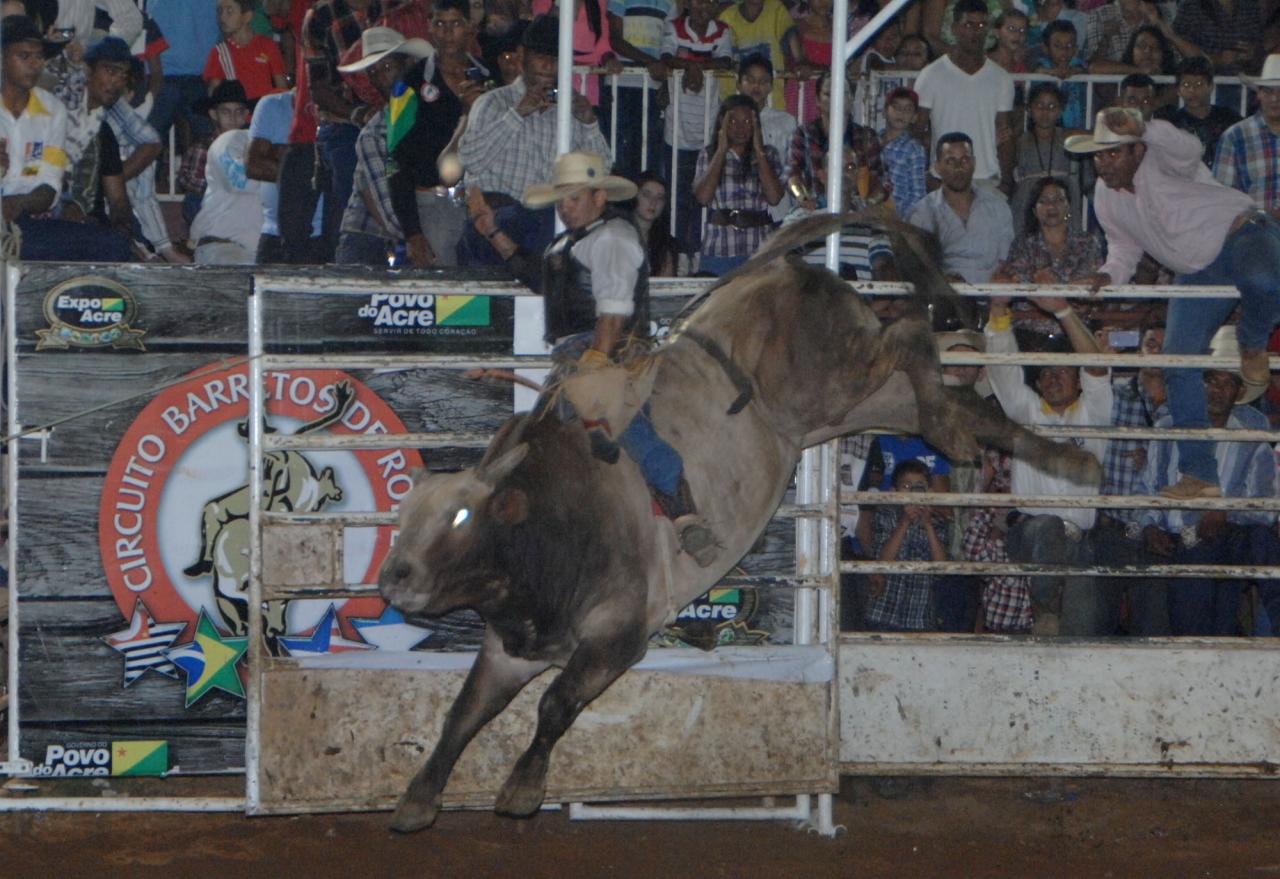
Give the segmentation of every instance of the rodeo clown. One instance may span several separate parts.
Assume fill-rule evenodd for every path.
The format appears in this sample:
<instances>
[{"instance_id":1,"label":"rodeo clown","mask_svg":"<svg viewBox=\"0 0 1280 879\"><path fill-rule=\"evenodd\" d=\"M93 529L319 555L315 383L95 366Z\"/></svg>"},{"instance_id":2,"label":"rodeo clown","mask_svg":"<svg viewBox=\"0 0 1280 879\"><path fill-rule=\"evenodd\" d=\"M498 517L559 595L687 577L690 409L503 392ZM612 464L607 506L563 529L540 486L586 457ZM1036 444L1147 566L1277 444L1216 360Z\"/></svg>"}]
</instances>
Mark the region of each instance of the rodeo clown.
<instances>
[{"instance_id":1,"label":"rodeo clown","mask_svg":"<svg viewBox=\"0 0 1280 879\"><path fill-rule=\"evenodd\" d=\"M659 506L675 526L682 548L703 568L711 564L719 553L715 536L697 514L683 470L681 455L655 432L646 402L654 375L648 358L640 358L641 370L619 367L616 358L648 336L648 268L644 248L634 222L609 204L635 198L637 187L626 179L608 174L603 157L591 152L570 152L556 159L552 183L528 187L522 203L533 210L553 204L567 229L538 258L521 247L497 225L492 209L477 189L468 189L468 206L476 232L488 239L520 280L543 294L546 341L553 346L551 384L561 383L556 412L566 422L578 415L587 430L593 455L609 464L618 461L620 447L637 463ZM612 425L627 423L615 440Z\"/></svg>"}]
</instances>

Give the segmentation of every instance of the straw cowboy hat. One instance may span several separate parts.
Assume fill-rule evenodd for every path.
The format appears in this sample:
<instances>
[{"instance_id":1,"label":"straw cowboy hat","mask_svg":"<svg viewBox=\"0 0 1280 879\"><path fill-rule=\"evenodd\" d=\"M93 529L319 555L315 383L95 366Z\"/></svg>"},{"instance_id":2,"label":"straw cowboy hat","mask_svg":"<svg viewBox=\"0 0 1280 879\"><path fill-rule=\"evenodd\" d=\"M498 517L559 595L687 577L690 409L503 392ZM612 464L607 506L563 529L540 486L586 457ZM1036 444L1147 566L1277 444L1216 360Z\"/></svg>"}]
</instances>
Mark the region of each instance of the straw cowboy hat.
<instances>
[{"instance_id":1,"label":"straw cowboy hat","mask_svg":"<svg viewBox=\"0 0 1280 879\"><path fill-rule=\"evenodd\" d=\"M1210 354L1214 356L1229 358L1237 363L1232 367L1211 367L1217 371L1226 372L1243 381L1243 376L1239 367L1240 351L1236 329L1236 325L1228 324L1220 327L1210 341Z\"/></svg>"},{"instance_id":2,"label":"straw cowboy hat","mask_svg":"<svg viewBox=\"0 0 1280 879\"><path fill-rule=\"evenodd\" d=\"M1091 153L1109 149L1120 145L1141 142L1141 137L1117 134L1108 127L1105 121L1106 114L1119 110L1141 121L1141 112L1133 108L1112 108L1097 112L1093 135L1074 135L1065 139L1064 146L1067 151L1074 153Z\"/></svg>"},{"instance_id":3,"label":"straw cowboy hat","mask_svg":"<svg viewBox=\"0 0 1280 879\"><path fill-rule=\"evenodd\" d=\"M610 202L630 200L636 196L637 186L625 178L607 174L604 159L598 154L587 152L569 152L557 158L554 167L552 183L529 186L525 192L523 201L526 207L537 209L553 204L560 199L586 188L604 190Z\"/></svg>"},{"instance_id":4,"label":"straw cowboy hat","mask_svg":"<svg viewBox=\"0 0 1280 879\"><path fill-rule=\"evenodd\" d=\"M1280 87L1280 54L1267 55L1259 77L1240 75L1239 79L1251 88L1266 87Z\"/></svg>"},{"instance_id":5,"label":"straw cowboy hat","mask_svg":"<svg viewBox=\"0 0 1280 879\"><path fill-rule=\"evenodd\" d=\"M371 27L364 31L361 38L361 59L338 67L341 73L354 73L366 70L388 55L395 54L406 54L415 59L434 57L435 48L425 40L417 37L407 39L401 34L393 29L384 27Z\"/></svg>"}]
</instances>

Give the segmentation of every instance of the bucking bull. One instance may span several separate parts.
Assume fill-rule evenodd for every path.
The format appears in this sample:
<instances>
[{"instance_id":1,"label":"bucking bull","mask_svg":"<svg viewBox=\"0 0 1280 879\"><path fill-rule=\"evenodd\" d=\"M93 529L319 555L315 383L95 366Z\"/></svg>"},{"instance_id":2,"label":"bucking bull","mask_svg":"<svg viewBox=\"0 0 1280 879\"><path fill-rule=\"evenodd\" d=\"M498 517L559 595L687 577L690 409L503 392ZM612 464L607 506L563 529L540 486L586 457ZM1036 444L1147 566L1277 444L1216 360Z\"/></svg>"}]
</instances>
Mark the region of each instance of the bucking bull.
<instances>
[{"instance_id":1,"label":"bucking bull","mask_svg":"<svg viewBox=\"0 0 1280 879\"><path fill-rule=\"evenodd\" d=\"M562 423L553 415L513 417L493 438L479 466L459 473L430 475L419 482L402 504L399 537L380 574L381 594L405 614L436 616L464 606L476 610L486 622L481 650L444 722L441 739L400 800L392 824L400 832L427 828L436 818L449 774L468 742L533 678L552 666L561 669L540 699L535 736L496 797L498 813L528 816L541 806L551 750L582 710L645 653L650 636L674 620L677 611L717 582L751 547L782 500L803 448L872 427L919 435L955 459L973 459L982 444L1002 448L1058 475L1096 484L1100 467L1087 452L1032 435L967 389L944 388L927 308L954 311L966 307L942 277L921 240L897 225L888 227L900 275L914 284L916 313L882 327L865 300L841 280L790 255L797 247L826 235L851 218L824 216L803 221L775 235L751 261L721 281L655 357L650 411L656 430L679 450L699 509L723 545L717 561L704 569L682 551L670 520L656 515L640 470L625 456L612 466L592 457L580 422Z\"/></svg>"}]
</instances>

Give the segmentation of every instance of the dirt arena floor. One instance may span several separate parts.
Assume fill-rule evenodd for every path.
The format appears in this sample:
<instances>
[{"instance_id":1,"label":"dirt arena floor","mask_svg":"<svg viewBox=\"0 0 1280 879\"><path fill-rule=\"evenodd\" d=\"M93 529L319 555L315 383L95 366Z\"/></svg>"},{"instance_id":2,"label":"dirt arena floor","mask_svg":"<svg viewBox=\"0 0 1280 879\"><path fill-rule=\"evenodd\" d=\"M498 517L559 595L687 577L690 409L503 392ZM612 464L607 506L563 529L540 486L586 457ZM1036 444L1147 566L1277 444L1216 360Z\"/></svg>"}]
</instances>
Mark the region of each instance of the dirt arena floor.
<instances>
[{"instance_id":1,"label":"dirt arena floor","mask_svg":"<svg viewBox=\"0 0 1280 879\"><path fill-rule=\"evenodd\" d=\"M544 812L529 821L514 821L479 812L446 812L432 830L404 838L386 830L386 813L254 818L236 814L0 813L0 877L245 877L519 877L523 879L597 879L601 877L727 877L731 879L814 877L1160 877L1280 877L1280 781L998 779L873 780L847 778L836 802L836 820L846 828L833 840L781 823L571 822L566 812Z\"/></svg>"}]
</instances>

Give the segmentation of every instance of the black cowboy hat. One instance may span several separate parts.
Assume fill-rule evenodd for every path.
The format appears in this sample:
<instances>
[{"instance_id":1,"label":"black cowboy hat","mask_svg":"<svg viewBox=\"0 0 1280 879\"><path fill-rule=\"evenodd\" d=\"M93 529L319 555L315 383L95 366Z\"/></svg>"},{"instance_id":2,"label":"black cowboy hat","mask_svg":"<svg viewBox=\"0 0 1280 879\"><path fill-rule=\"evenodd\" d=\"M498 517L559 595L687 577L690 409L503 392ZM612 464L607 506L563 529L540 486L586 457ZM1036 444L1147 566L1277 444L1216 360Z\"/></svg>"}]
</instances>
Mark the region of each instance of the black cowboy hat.
<instances>
[{"instance_id":1,"label":"black cowboy hat","mask_svg":"<svg viewBox=\"0 0 1280 879\"><path fill-rule=\"evenodd\" d=\"M252 109L257 100L249 100L243 86L238 80L224 80L215 88L211 94L196 101L192 107L193 112L204 113L224 103L238 103L243 104Z\"/></svg>"},{"instance_id":2,"label":"black cowboy hat","mask_svg":"<svg viewBox=\"0 0 1280 879\"><path fill-rule=\"evenodd\" d=\"M0 22L0 50L4 49L21 42L35 42L45 46L46 42L43 34L34 20L25 15L10 15L5 17Z\"/></svg>"},{"instance_id":3,"label":"black cowboy hat","mask_svg":"<svg viewBox=\"0 0 1280 879\"><path fill-rule=\"evenodd\" d=\"M536 17L527 25L521 37L521 44L526 50L539 54L554 57L558 56L559 42L559 31L558 16L542 15Z\"/></svg>"}]
</instances>

